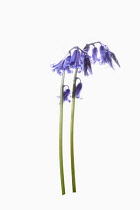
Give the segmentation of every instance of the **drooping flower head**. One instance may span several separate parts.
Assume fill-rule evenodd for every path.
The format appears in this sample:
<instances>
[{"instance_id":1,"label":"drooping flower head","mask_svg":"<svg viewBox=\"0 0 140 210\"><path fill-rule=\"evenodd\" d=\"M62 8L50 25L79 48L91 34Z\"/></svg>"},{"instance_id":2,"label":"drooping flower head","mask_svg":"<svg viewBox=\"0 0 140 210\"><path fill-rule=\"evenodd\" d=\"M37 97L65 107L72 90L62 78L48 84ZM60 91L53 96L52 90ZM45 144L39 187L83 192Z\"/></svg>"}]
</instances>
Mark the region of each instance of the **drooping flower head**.
<instances>
[{"instance_id":1,"label":"drooping flower head","mask_svg":"<svg viewBox=\"0 0 140 210\"><path fill-rule=\"evenodd\" d=\"M74 68L75 69L78 69L78 73L80 73L83 71L85 76L92 74L92 64L98 63L102 65L105 64L109 64L110 67L114 69L113 62L114 61L120 68L120 65L114 53L110 51L108 47L100 42L93 42L95 43L88 44L82 49L84 50L81 49L77 46L72 48L65 57L65 58L60 61L59 63L51 65L53 71L57 72L60 76L65 71L68 73L73 73ZM92 47L92 51L91 55L89 54L90 48L91 45Z\"/></svg>"},{"instance_id":2,"label":"drooping flower head","mask_svg":"<svg viewBox=\"0 0 140 210\"><path fill-rule=\"evenodd\" d=\"M113 62L115 62L120 68L120 65L114 53L110 51L108 47L102 43L100 42L93 42L95 43L86 44L82 51L78 46L72 48L64 58L59 63L51 65L53 71L61 75L64 73L62 72L73 73L74 69L75 70L79 73L83 72L85 76L92 74L92 65L94 65L96 63L101 65L105 64L109 64L110 67L114 69ZM63 95L64 101L70 101L69 96L70 98L70 90L68 86L64 86L64 91ZM81 82L76 85L76 92L75 94L76 98L79 98L82 87L82 83Z\"/></svg>"},{"instance_id":3,"label":"drooping flower head","mask_svg":"<svg viewBox=\"0 0 140 210\"><path fill-rule=\"evenodd\" d=\"M65 71L67 71L67 73L71 73L74 71L72 70L80 67L80 58L79 60L81 52L79 48L77 47L75 47L71 49L65 57L65 58L60 61L59 63L51 65L53 71L56 71L59 75L63 75L61 74Z\"/></svg>"},{"instance_id":4,"label":"drooping flower head","mask_svg":"<svg viewBox=\"0 0 140 210\"><path fill-rule=\"evenodd\" d=\"M114 69L112 62L111 55L109 49L105 46L101 45L100 48L100 64L106 64L106 63L110 65L110 67Z\"/></svg>"},{"instance_id":5,"label":"drooping flower head","mask_svg":"<svg viewBox=\"0 0 140 210\"><path fill-rule=\"evenodd\" d=\"M108 47L100 42L95 42L87 45L94 47L92 48L92 52L91 59L92 64L98 63L102 65L103 64L109 64L110 67L114 69L113 62L114 61L120 68L120 65L114 53L110 51Z\"/></svg>"},{"instance_id":6,"label":"drooping flower head","mask_svg":"<svg viewBox=\"0 0 140 210\"><path fill-rule=\"evenodd\" d=\"M113 61L115 61L115 62L120 68L120 65L114 53L112 53L106 45L102 45L101 43L100 50L100 64L105 64L106 63L110 65L110 67L114 69L113 64L112 60Z\"/></svg>"},{"instance_id":7,"label":"drooping flower head","mask_svg":"<svg viewBox=\"0 0 140 210\"><path fill-rule=\"evenodd\" d=\"M71 55L69 53L65 58L58 63L57 64L53 64L51 65L52 71L54 71L60 75L62 75L63 71L68 71L66 72L71 73L70 66Z\"/></svg>"},{"instance_id":8,"label":"drooping flower head","mask_svg":"<svg viewBox=\"0 0 140 210\"><path fill-rule=\"evenodd\" d=\"M59 75L63 75L61 74L65 71L67 71L68 73L72 73L74 69L78 69L78 73L82 72L83 71L85 75L86 76L90 74L92 74L92 70L91 66L90 57L88 54L88 48L84 48L84 50L82 50L78 47L74 47L68 52L68 56L67 54L64 59L62 59L59 63L51 65L53 71L57 72Z\"/></svg>"}]
</instances>

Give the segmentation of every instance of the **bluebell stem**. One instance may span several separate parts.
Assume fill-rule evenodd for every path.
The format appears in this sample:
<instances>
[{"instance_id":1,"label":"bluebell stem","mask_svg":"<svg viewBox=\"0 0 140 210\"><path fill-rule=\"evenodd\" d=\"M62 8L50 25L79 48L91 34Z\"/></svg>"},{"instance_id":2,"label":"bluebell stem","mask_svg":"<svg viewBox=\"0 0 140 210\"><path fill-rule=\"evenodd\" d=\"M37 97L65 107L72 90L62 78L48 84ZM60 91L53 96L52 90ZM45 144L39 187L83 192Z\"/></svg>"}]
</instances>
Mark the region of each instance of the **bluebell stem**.
<instances>
[{"instance_id":1,"label":"bluebell stem","mask_svg":"<svg viewBox=\"0 0 140 210\"><path fill-rule=\"evenodd\" d=\"M64 91L64 82L65 72L63 72L62 77L60 88L60 110L59 125L59 159L60 173L61 187L62 195L66 194L65 193L65 184L64 175L63 160L63 104L64 98L63 100L64 94L63 95Z\"/></svg>"},{"instance_id":2,"label":"bluebell stem","mask_svg":"<svg viewBox=\"0 0 140 210\"><path fill-rule=\"evenodd\" d=\"M73 82L72 97L71 112L70 128L70 149L71 165L71 169L72 185L72 191L75 192L76 192L76 185L75 170L74 155L74 122L75 106L76 86L76 81L78 69L76 69L74 75Z\"/></svg>"}]
</instances>

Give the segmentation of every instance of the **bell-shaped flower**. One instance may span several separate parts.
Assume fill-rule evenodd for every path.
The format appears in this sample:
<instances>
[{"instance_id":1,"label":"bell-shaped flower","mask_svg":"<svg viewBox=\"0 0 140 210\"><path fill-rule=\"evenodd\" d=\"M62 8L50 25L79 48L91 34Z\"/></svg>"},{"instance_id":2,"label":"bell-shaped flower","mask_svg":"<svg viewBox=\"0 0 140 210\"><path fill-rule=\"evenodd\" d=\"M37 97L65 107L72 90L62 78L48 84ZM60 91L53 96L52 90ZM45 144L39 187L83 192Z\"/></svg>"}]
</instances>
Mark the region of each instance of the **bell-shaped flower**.
<instances>
[{"instance_id":1,"label":"bell-shaped flower","mask_svg":"<svg viewBox=\"0 0 140 210\"><path fill-rule=\"evenodd\" d=\"M82 89L82 84L80 79L80 81L76 86L75 91L75 96L76 98L80 98L80 94ZM79 79L78 77L75 79Z\"/></svg>"},{"instance_id":2,"label":"bell-shaped flower","mask_svg":"<svg viewBox=\"0 0 140 210\"><path fill-rule=\"evenodd\" d=\"M110 52L107 46L105 46L101 45L100 48L100 64L105 64L106 63L110 65L110 67L114 69L113 65L112 60L116 62L115 63L120 67L120 65L114 53Z\"/></svg>"},{"instance_id":3,"label":"bell-shaped flower","mask_svg":"<svg viewBox=\"0 0 140 210\"><path fill-rule=\"evenodd\" d=\"M112 52L110 52L110 55L111 57L118 66L120 67L120 65L114 53Z\"/></svg>"},{"instance_id":4,"label":"bell-shaped flower","mask_svg":"<svg viewBox=\"0 0 140 210\"><path fill-rule=\"evenodd\" d=\"M99 61L98 56L97 58L98 51L97 47L94 47L92 50L92 60L94 64L96 61Z\"/></svg>"},{"instance_id":5,"label":"bell-shaped flower","mask_svg":"<svg viewBox=\"0 0 140 210\"><path fill-rule=\"evenodd\" d=\"M89 55L87 54L85 54L83 61L83 67L84 75L87 76L90 74L92 74L92 69Z\"/></svg>"},{"instance_id":6,"label":"bell-shaped flower","mask_svg":"<svg viewBox=\"0 0 140 210\"><path fill-rule=\"evenodd\" d=\"M68 85L64 85L63 88L63 102L67 101L70 102L71 102L70 97L71 99L71 92ZM60 96L58 96L56 97L60 99Z\"/></svg>"},{"instance_id":7,"label":"bell-shaped flower","mask_svg":"<svg viewBox=\"0 0 140 210\"><path fill-rule=\"evenodd\" d=\"M75 67L77 64L79 60L80 54L80 52L78 48L75 50L74 51L71 56L70 63L70 65Z\"/></svg>"},{"instance_id":8,"label":"bell-shaped flower","mask_svg":"<svg viewBox=\"0 0 140 210\"><path fill-rule=\"evenodd\" d=\"M70 93L71 93L68 85L64 85L63 97L63 101L66 101L71 102L70 97Z\"/></svg>"}]
</instances>

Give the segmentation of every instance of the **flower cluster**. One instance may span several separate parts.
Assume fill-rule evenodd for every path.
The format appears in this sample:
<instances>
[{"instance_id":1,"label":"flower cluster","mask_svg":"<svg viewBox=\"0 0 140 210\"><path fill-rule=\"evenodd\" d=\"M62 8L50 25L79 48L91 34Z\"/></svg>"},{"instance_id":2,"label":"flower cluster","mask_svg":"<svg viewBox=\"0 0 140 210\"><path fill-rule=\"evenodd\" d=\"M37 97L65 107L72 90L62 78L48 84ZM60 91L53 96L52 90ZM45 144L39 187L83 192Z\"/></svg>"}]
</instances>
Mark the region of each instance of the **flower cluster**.
<instances>
[{"instance_id":1,"label":"flower cluster","mask_svg":"<svg viewBox=\"0 0 140 210\"><path fill-rule=\"evenodd\" d=\"M72 73L73 71L73 69L78 69L79 74L80 73L83 71L85 76L92 74L92 65L96 63L97 62L102 65L103 64L109 64L111 68L113 68L114 70L113 64L113 60L120 68L120 65L114 53L110 51L108 47L105 45L99 42L94 42L96 43L87 44L84 48L83 50L78 47L75 47L71 49L65 57L65 58L60 61L59 63L51 65L53 71L56 71L60 76L65 71L69 72L67 73ZM92 53L90 56L89 52L91 48ZM99 46L97 47L96 45L98 44Z\"/></svg>"},{"instance_id":2,"label":"flower cluster","mask_svg":"<svg viewBox=\"0 0 140 210\"><path fill-rule=\"evenodd\" d=\"M84 50L81 49L77 46L71 49L65 57L65 58L60 61L59 63L51 65L52 69L52 71L56 72L60 75L64 74L62 72L73 73L74 68L79 73L83 72L85 76L92 74L92 65L94 65L96 63L101 64L99 65L107 64L112 68L114 69L113 62L115 62L120 68L120 65L114 53L110 51L108 47L100 42L93 42L95 43L86 44L86 46L82 49ZM80 98L79 94L80 94L82 87L82 83L80 82L76 87L76 91L75 96L76 98ZM70 101L67 96L71 95L70 94L69 89L65 89L67 90L64 90L64 101Z\"/></svg>"},{"instance_id":3,"label":"flower cluster","mask_svg":"<svg viewBox=\"0 0 140 210\"><path fill-rule=\"evenodd\" d=\"M101 44L98 50L97 47L94 46L92 51L92 55L93 63L98 62L102 65L103 64L109 64L111 68L113 68L114 70L113 64L113 60L120 68L120 65L114 53L110 51L108 47L105 45ZM99 52L99 58L97 55Z\"/></svg>"},{"instance_id":4,"label":"flower cluster","mask_svg":"<svg viewBox=\"0 0 140 210\"><path fill-rule=\"evenodd\" d=\"M56 71L60 76L65 70L68 73L73 73L73 69L78 69L78 72L84 71L84 74L87 75L92 74L92 70L91 66L90 57L86 51L82 50L78 47L73 47L69 52L65 57L65 58L60 61L59 63L51 65L53 71Z\"/></svg>"}]
</instances>

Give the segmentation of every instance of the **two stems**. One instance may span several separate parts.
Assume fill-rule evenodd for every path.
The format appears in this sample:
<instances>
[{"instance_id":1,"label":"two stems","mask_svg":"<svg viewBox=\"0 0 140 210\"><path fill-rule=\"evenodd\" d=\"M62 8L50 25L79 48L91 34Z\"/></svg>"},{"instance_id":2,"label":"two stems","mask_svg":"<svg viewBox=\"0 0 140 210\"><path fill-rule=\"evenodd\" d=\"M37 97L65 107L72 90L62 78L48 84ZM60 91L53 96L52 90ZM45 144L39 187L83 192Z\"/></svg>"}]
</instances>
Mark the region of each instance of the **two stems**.
<instances>
[{"instance_id":1,"label":"two stems","mask_svg":"<svg viewBox=\"0 0 140 210\"><path fill-rule=\"evenodd\" d=\"M63 158L63 91L64 85L65 71L62 76L61 84L60 89L60 110L59 133L59 159L60 171L61 187L62 195L66 194L65 193L65 184L64 175ZM76 79L78 68L75 72L73 82L72 98L71 113L70 131L70 148L71 164L71 168L72 184L72 188L73 192L76 192L76 186L75 171L74 154L74 122L75 104L75 95L76 83Z\"/></svg>"}]
</instances>

